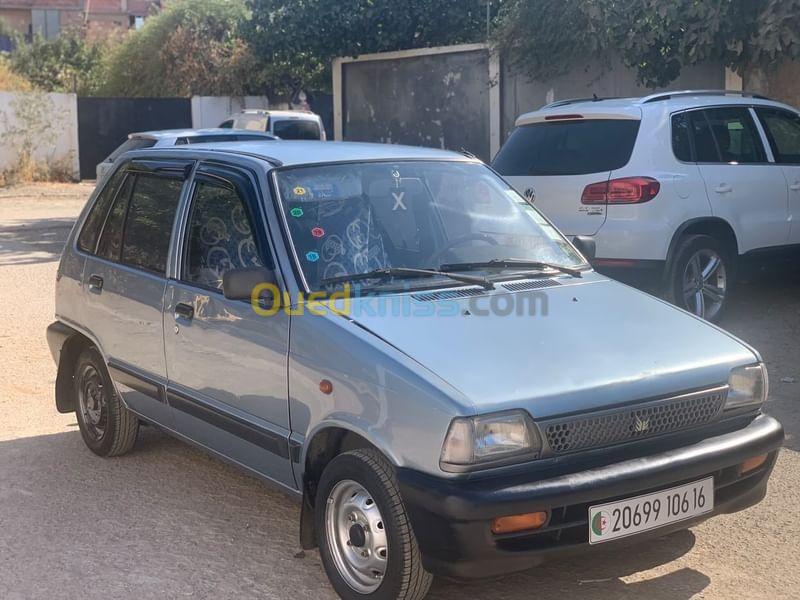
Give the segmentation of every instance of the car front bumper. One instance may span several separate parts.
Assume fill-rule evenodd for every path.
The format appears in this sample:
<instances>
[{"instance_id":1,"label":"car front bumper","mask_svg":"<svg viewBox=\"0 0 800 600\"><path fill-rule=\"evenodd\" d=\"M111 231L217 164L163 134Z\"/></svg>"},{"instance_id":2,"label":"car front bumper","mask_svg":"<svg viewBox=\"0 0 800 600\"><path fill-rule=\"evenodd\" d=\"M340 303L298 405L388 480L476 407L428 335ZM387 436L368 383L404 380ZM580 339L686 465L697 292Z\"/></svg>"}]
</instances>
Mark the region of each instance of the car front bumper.
<instances>
[{"instance_id":1,"label":"car front bumper","mask_svg":"<svg viewBox=\"0 0 800 600\"><path fill-rule=\"evenodd\" d=\"M466 579L491 576L529 569L545 561L582 551L591 552L601 551L686 528L717 514L736 512L759 502L765 495L768 480L784 437L782 425L772 417L760 415L744 428L665 452L625 460L601 467L544 479L522 478L518 475L477 479L443 479L407 469L398 470L401 491L423 556L425 569L437 574ZM619 540L592 546L588 543L588 510L590 506L672 487L709 476L714 476L715 504L713 512ZM491 521L497 517L545 510L550 514L548 523L538 531L498 536L490 531ZM766 462L753 471L740 475L738 467L744 460L768 453Z\"/></svg>"}]
</instances>

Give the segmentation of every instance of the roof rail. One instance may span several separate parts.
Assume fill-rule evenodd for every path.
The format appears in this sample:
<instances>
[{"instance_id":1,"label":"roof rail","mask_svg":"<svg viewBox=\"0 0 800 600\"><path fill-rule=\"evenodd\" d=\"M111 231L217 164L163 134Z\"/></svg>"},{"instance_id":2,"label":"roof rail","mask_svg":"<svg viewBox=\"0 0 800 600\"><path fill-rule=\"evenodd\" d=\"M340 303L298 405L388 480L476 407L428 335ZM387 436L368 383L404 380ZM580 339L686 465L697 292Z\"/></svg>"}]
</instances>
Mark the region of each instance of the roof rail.
<instances>
[{"instance_id":1,"label":"roof rail","mask_svg":"<svg viewBox=\"0 0 800 600\"><path fill-rule=\"evenodd\" d=\"M577 98L558 100L547 104L539 109L540 110L551 108L559 107L577 103L588 102L597 102L599 101L617 99L614 97L598 97L596 94L591 97L581 98Z\"/></svg>"},{"instance_id":2,"label":"roof rail","mask_svg":"<svg viewBox=\"0 0 800 600\"><path fill-rule=\"evenodd\" d=\"M707 89L705 90L686 90L656 93L639 99L641 104L649 103L666 100L677 97L688 96L717 96L734 95L744 97L750 97L765 100L773 100L763 95L753 92L738 90L719 90Z\"/></svg>"}]
</instances>

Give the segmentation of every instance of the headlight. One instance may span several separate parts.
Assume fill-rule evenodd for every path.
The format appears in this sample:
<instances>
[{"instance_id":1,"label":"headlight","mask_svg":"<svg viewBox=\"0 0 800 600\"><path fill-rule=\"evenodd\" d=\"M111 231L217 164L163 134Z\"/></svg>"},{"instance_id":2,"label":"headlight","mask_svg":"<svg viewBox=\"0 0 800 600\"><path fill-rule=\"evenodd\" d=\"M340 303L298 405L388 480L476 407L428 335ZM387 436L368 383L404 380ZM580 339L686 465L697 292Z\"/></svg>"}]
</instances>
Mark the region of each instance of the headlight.
<instances>
[{"instance_id":1,"label":"headlight","mask_svg":"<svg viewBox=\"0 0 800 600\"><path fill-rule=\"evenodd\" d=\"M461 471L514 460L524 460L538 457L542 445L538 430L526 412L522 411L512 411L496 414L454 419L450 426L443 445L440 464L444 471Z\"/></svg>"},{"instance_id":2,"label":"headlight","mask_svg":"<svg viewBox=\"0 0 800 600\"><path fill-rule=\"evenodd\" d=\"M752 405L760 405L766 400L768 391L768 379L766 367L760 363L758 364L738 367L731 370L728 382L729 389L725 406L726 410Z\"/></svg>"}]
</instances>

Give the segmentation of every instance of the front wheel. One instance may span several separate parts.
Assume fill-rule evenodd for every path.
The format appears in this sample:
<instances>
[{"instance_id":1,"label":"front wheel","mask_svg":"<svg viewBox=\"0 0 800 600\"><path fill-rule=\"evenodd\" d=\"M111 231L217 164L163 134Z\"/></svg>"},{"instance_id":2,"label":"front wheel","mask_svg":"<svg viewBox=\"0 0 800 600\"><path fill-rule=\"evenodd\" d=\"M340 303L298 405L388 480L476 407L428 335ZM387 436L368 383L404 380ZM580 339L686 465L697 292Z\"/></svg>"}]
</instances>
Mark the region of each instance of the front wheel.
<instances>
[{"instance_id":1,"label":"front wheel","mask_svg":"<svg viewBox=\"0 0 800 600\"><path fill-rule=\"evenodd\" d=\"M426 596L433 577L423 568L419 549L401 498L394 470L380 453L371 449L360 449L341 454L331 461L324 471L319 484L315 506L315 518L322 561L332 585L341 598L348 600L420 600Z\"/></svg>"},{"instance_id":2,"label":"front wheel","mask_svg":"<svg viewBox=\"0 0 800 600\"><path fill-rule=\"evenodd\" d=\"M684 238L678 245L670 271L668 285L668 291L671 301L678 306L700 317L713 322L720 318L726 307L731 285L732 259L725 246L716 239L705 235L695 235Z\"/></svg>"}]
</instances>

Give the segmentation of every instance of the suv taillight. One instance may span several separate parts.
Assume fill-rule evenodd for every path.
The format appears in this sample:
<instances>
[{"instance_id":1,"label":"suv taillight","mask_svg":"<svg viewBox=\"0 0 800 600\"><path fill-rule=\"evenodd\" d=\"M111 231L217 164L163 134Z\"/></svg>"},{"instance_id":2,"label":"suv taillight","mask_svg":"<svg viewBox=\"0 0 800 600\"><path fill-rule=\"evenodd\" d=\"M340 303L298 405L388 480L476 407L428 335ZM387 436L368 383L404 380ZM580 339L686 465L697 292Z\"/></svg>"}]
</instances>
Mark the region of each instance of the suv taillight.
<instances>
[{"instance_id":1,"label":"suv taillight","mask_svg":"<svg viewBox=\"0 0 800 600\"><path fill-rule=\"evenodd\" d=\"M660 184L657 180L650 177L627 177L590 184L584 189L581 200L582 204L629 204L646 202L654 198L660 191Z\"/></svg>"}]
</instances>

